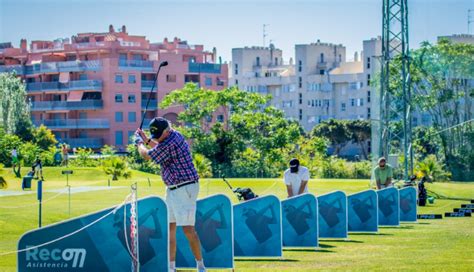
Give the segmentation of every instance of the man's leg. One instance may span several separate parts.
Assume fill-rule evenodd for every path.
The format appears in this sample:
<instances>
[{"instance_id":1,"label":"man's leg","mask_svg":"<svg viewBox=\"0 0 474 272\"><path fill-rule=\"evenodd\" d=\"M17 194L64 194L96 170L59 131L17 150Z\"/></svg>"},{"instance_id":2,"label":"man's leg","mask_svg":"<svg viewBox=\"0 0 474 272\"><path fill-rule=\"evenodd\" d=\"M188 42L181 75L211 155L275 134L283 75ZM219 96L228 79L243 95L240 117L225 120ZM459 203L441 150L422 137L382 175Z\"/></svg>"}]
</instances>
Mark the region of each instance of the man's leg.
<instances>
[{"instance_id":1,"label":"man's leg","mask_svg":"<svg viewBox=\"0 0 474 272\"><path fill-rule=\"evenodd\" d=\"M170 261L173 262L175 262L176 256L176 223L171 223L170 222L169 227L170 242L169 249Z\"/></svg>"},{"instance_id":2,"label":"man's leg","mask_svg":"<svg viewBox=\"0 0 474 272\"><path fill-rule=\"evenodd\" d=\"M195 230L194 226L182 226L183 230L189 242L191 249L196 260L202 260L202 256L201 251L199 238Z\"/></svg>"}]
</instances>

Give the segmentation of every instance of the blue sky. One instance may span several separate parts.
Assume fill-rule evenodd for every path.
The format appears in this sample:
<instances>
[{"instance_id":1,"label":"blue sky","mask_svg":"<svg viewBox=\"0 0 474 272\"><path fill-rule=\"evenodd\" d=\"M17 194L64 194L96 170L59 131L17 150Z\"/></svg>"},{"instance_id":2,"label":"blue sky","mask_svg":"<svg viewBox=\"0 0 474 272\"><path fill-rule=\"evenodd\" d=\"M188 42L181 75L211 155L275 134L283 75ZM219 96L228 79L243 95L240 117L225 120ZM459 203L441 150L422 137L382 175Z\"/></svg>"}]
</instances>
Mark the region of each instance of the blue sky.
<instances>
[{"instance_id":1,"label":"blue sky","mask_svg":"<svg viewBox=\"0 0 474 272\"><path fill-rule=\"evenodd\" d=\"M188 41L192 44L203 44L209 51L215 46L224 60L231 60L231 48L262 44L262 24L269 24L267 42L271 39L277 47L283 49L286 62L294 53L294 44L312 43L318 39L325 42L340 43L346 45L348 58L352 58L354 51L361 51L362 41L381 34L381 0L273 0L245 0L241 1L233 0L153 0L127 0L0 0L0 42L11 41L17 47L21 38L27 38L29 42L36 39L49 40L61 37L69 37L79 32L106 32L110 23L117 28L126 24L129 34L144 35L152 42L162 41L164 37L172 38L176 36ZM437 36L457 33L467 33L467 11L474 8L474 0L409 0L410 41L412 48L417 47L422 40L435 41ZM471 35L474 31L474 24L471 24Z\"/></svg>"}]
</instances>

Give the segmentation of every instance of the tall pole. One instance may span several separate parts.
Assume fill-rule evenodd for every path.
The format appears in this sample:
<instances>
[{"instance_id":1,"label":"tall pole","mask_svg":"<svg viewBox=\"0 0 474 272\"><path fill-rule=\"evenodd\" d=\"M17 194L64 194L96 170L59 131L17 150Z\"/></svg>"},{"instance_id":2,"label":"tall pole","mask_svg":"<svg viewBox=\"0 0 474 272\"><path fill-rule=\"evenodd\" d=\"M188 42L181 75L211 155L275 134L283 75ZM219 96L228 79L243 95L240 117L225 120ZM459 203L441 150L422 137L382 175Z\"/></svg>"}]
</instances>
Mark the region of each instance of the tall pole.
<instances>
[{"instance_id":1,"label":"tall pole","mask_svg":"<svg viewBox=\"0 0 474 272\"><path fill-rule=\"evenodd\" d=\"M408 0L383 0L382 17L382 50L380 95L381 99L380 109L379 156L400 155L404 157L403 169L404 179L408 179L413 172L412 129L411 111L410 64L408 30ZM394 57L399 57L401 61L400 71L391 70L392 62ZM398 89L393 88L393 81L402 82ZM402 130L397 130L397 123L402 122Z\"/></svg>"}]
</instances>

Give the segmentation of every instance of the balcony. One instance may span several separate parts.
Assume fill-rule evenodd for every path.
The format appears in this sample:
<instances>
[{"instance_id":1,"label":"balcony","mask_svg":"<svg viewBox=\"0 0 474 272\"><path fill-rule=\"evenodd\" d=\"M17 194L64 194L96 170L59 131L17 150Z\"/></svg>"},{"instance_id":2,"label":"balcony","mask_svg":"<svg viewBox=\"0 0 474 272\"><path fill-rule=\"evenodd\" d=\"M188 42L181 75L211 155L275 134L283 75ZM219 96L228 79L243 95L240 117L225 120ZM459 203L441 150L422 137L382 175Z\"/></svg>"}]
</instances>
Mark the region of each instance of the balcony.
<instances>
[{"instance_id":1,"label":"balcony","mask_svg":"<svg viewBox=\"0 0 474 272\"><path fill-rule=\"evenodd\" d=\"M103 147L104 143L104 139L102 138L68 138L64 139L61 139L60 142L68 144L71 148L77 147L75 148L83 147L94 148L94 149Z\"/></svg>"},{"instance_id":2,"label":"balcony","mask_svg":"<svg viewBox=\"0 0 474 272\"><path fill-rule=\"evenodd\" d=\"M132 70L151 71L153 71L153 61L139 60L129 60L119 59L118 64L119 64L119 68L121 69L128 70L126 69Z\"/></svg>"},{"instance_id":3,"label":"balcony","mask_svg":"<svg viewBox=\"0 0 474 272\"><path fill-rule=\"evenodd\" d=\"M97 91L102 90L102 81L100 80L79 80L77 81L70 81L69 84L69 90L95 90Z\"/></svg>"},{"instance_id":4,"label":"balcony","mask_svg":"<svg viewBox=\"0 0 474 272\"><path fill-rule=\"evenodd\" d=\"M27 92L33 92L56 91L65 91L65 92L73 90L85 90L102 91L102 80L79 80L77 81L71 81L67 83L61 83L56 81L52 82L40 82L28 83L26 88Z\"/></svg>"},{"instance_id":5,"label":"balcony","mask_svg":"<svg viewBox=\"0 0 474 272\"><path fill-rule=\"evenodd\" d=\"M152 87L154 83L154 81L142 80L141 83L141 90L144 91L151 91ZM157 88L156 84L154 90L158 89Z\"/></svg>"},{"instance_id":6,"label":"balcony","mask_svg":"<svg viewBox=\"0 0 474 272\"><path fill-rule=\"evenodd\" d=\"M93 60L89 61L76 61L54 62L46 62L44 63L25 66L25 74L28 75L42 73L48 73L69 72L92 71L97 71L101 69L102 63L100 60Z\"/></svg>"},{"instance_id":7,"label":"balcony","mask_svg":"<svg viewBox=\"0 0 474 272\"><path fill-rule=\"evenodd\" d=\"M153 111L158 109L158 100L152 99L151 99L149 103L147 111L148 110L149 110ZM145 109L147 101L147 100L144 99L141 104L141 108L144 109Z\"/></svg>"},{"instance_id":8,"label":"balcony","mask_svg":"<svg viewBox=\"0 0 474 272\"><path fill-rule=\"evenodd\" d=\"M189 66L188 68L190 73L201 73L216 74L220 74L221 72L221 66L220 64L206 63L201 63L189 62Z\"/></svg>"},{"instance_id":9,"label":"balcony","mask_svg":"<svg viewBox=\"0 0 474 272\"><path fill-rule=\"evenodd\" d=\"M18 75L24 75L24 67L21 65L12 65L10 66L0 66L0 73L9 73L14 72Z\"/></svg>"},{"instance_id":10,"label":"balcony","mask_svg":"<svg viewBox=\"0 0 474 272\"><path fill-rule=\"evenodd\" d=\"M57 111L80 110L94 110L103 108L103 100L84 100L75 102L77 101L72 102L64 101L40 101L31 103L31 111Z\"/></svg>"},{"instance_id":11,"label":"balcony","mask_svg":"<svg viewBox=\"0 0 474 272\"><path fill-rule=\"evenodd\" d=\"M34 120L33 122L35 126L45 125L47 127L53 130L62 129L106 129L110 128L110 124L108 119L50 119L46 120Z\"/></svg>"}]
</instances>

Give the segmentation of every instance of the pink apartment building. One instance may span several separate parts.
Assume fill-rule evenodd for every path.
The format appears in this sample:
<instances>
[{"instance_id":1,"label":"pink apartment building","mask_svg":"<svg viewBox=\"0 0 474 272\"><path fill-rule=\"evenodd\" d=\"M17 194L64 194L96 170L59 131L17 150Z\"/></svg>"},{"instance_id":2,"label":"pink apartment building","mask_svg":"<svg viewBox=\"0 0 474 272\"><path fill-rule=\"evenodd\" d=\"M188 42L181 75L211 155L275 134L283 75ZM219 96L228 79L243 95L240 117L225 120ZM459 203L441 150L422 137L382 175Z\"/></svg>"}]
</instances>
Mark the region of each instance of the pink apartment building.
<instances>
[{"instance_id":1,"label":"pink apartment building","mask_svg":"<svg viewBox=\"0 0 474 272\"><path fill-rule=\"evenodd\" d=\"M90 147L96 149L106 144L115 146L122 149L129 143L129 138L139 125L144 108L149 95L158 66L161 61L168 61L169 65L162 68L146 115L145 126L155 116L160 115L177 124L177 115L183 108L175 107L165 110L158 109L158 102L171 91L182 87L186 82L195 82L208 89L220 90L228 86L228 69L227 64L216 63L216 49L212 52L204 51L203 45L191 45L177 38L170 40L166 39L161 43L150 43L145 36L128 35L125 25L117 31L110 25L107 33L80 33L70 39L61 39L53 41L32 41L28 50L26 40L22 39L19 48L13 48L10 43L0 43L0 72L15 72L24 79L31 108L31 114L34 125L44 124L53 131L59 141L67 143L72 147ZM216 113L203 122L222 122L224 118L224 111Z\"/></svg>"}]
</instances>

